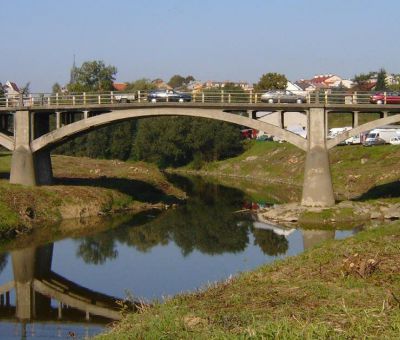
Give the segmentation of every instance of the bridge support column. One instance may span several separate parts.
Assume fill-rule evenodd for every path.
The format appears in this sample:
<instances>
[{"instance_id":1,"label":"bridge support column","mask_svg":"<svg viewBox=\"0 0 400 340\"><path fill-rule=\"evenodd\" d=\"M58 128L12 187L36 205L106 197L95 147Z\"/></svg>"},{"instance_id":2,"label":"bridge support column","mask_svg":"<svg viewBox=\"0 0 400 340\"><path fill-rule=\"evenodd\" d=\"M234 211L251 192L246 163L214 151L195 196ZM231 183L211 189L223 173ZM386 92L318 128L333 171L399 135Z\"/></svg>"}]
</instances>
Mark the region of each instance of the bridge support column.
<instances>
[{"instance_id":1,"label":"bridge support column","mask_svg":"<svg viewBox=\"0 0 400 340\"><path fill-rule=\"evenodd\" d=\"M354 111L352 114L352 128L354 128L358 126L359 124L359 113L358 111Z\"/></svg>"},{"instance_id":2,"label":"bridge support column","mask_svg":"<svg viewBox=\"0 0 400 340\"><path fill-rule=\"evenodd\" d=\"M35 138L49 132L49 114L36 114L36 118L28 111L17 111L14 118L15 126L15 149L12 154L10 177L10 183L32 186L39 185L48 185L52 183L52 170L50 154L48 150L42 150L33 154L30 147L30 141Z\"/></svg>"},{"instance_id":3,"label":"bridge support column","mask_svg":"<svg viewBox=\"0 0 400 340\"><path fill-rule=\"evenodd\" d=\"M34 161L36 177L36 181L38 185L49 185L53 183L53 179L52 166L50 154L49 150L44 149L39 151L34 154ZM33 138L31 139L37 138L49 132L50 130L50 115L45 113L40 114L36 114L34 117L33 132Z\"/></svg>"},{"instance_id":4,"label":"bridge support column","mask_svg":"<svg viewBox=\"0 0 400 340\"><path fill-rule=\"evenodd\" d=\"M308 149L306 157L305 171L301 204L305 206L321 206L319 207L331 206L335 204L330 168L328 152L326 145L326 141L325 137L326 133L326 126L325 121L326 117L324 108L311 108L308 114L308 128L307 132L308 136Z\"/></svg>"},{"instance_id":5,"label":"bridge support column","mask_svg":"<svg viewBox=\"0 0 400 340\"><path fill-rule=\"evenodd\" d=\"M36 183L39 185L51 185L53 182L53 176L51 159L50 152L47 150L40 150L34 154L34 159L36 178Z\"/></svg>"},{"instance_id":6,"label":"bridge support column","mask_svg":"<svg viewBox=\"0 0 400 340\"><path fill-rule=\"evenodd\" d=\"M31 126L30 111L16 111L14 117L15 151L14 149L11 161L10 179L10 183L28 185L32 186L36 185L35 167L34 164L33 154L30 148Z\"/></svg>"},{"instance_id":7,"label":"bridge support column","mask_svg":"<svg viewBox=\"0 0 400 340\"><path fill-rule=\"evenodd\" d=\"M34 279L40 279L48 275L51 269L51 265L53 252L53 244L51 244L38 248L34 247L12 251L11 254L15 285L16 305L16 317L21 320L29 320L35 317L39 312L44 310L48 311L51 306L51 299L45 296L42 296L34 291L33 283Z\"/></svg>"}]
</instances>

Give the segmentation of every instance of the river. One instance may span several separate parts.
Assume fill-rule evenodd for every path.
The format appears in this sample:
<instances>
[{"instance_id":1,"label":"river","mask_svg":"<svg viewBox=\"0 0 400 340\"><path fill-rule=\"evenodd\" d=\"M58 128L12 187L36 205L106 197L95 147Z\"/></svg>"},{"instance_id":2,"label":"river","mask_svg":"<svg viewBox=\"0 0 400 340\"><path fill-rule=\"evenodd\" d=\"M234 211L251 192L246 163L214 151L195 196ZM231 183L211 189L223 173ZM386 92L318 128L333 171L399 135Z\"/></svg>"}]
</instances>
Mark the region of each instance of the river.
<instances>
[{"instance_id":1,"label":"river","mask_svg":"<svg viewBox=\"0 0 400 340\"><path fill-rule=\"evenodd\" d=\"M189 197L185 205L164 211L148 211L144 213L83 221L67 221L57 226L46 226L29 235L3 245L0 257L0 339L22 339L83 338L103 332L108 324L120 317L121 300L126 300L125 306L132 307L139 301L149 303L183 292L193 291L236 274L285 257L295 255L323 240L348 237L357 230L340 231L304 230L267 224L256 221L249 210L264 204L276 203L276 195L271 196L266 193L264 198L256 201L243 191L196 178L191 180L174 176L170 179L184 189Z\"/></svg>"}]
</instances>

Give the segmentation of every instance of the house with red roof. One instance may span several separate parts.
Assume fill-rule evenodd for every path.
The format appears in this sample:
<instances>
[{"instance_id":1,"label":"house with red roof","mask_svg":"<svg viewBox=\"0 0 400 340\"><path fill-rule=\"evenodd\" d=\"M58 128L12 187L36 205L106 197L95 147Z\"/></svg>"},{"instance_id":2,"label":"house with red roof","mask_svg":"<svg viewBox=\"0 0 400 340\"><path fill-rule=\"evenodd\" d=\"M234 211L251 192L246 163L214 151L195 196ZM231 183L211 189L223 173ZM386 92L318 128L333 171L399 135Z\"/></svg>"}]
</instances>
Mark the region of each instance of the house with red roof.
<instances>
[{"instance_id":1,"label":"house with red roof","mask_svg":"<svg viewBox=\"0 0 400 340\"><path fill-rule=\"evenodd\" d=\"M113 85L114 90L117 91L121 92L125 91L127 87L127 83L114 82Z\"/></svg>"}]
</instances>

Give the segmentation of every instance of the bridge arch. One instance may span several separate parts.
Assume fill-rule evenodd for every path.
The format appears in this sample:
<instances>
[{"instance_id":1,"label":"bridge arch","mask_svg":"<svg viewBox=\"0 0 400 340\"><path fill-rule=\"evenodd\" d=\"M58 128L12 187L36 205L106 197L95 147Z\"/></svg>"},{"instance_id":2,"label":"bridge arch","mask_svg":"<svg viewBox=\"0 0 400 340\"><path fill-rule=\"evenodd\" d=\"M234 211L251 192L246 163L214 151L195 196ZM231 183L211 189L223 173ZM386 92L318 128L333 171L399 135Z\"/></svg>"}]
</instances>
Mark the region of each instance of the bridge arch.
<instances>
[{"instance_id":1,"label":"bridge arch","mask_svg":"<svg viewBox=\"0 0 400 340\"><path fill-rule=\"evenodd\" d=\"M400 114L393 115L366 123L358 126L350 130L344 132L338 135L334 138L326 141L327 149L330 149L349 138L360 134L361 133L380 127L386 125L395 123L400 122Z\"/></svg>"},{"instance_id":2,"label":"bridge arch","mask_svg":"<svg viewBox=\"0 0 400 340\"><path fill-rule=\"evenodd\" d=\"M151 107L149 108L141 108L135 109L117 110L88 118L69 124L45 134L31 142L31 148L32 152L36 152L42 149L50 147L61 142L66 139L76 135L82 134L95 128L130 119L137 118L165 116L187 116L213 119L244 126L255 129L260 130L283 139L292 144L305 151L307 150L307 140L291 132L271 124L216 109L210 109L175 107L171 108L159 107L160 108Z\"/></svg>"},{"instance_id":3,"label":"bridge arch","mask_svg":"<svg viewBox=\"0 0 400 340\"><path fill-rule=\"evenodd\" d=\"M7 134L1 133L0 134L0 145L9 150L12 151L14 150L14 138L6 135Z\"/></svg>"}]
</instances>

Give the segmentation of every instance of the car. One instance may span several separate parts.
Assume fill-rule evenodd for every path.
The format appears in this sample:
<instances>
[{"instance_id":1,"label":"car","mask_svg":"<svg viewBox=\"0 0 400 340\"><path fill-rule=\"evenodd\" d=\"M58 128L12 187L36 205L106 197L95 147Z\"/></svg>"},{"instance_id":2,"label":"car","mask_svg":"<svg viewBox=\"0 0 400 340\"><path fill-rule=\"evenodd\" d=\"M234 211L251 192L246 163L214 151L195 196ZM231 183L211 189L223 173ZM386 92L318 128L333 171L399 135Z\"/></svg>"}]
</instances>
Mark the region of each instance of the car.
<instances>
[{"instance_id":1,"label":"car","mask_svg":"<svg viewBox=\"0 0 400 340\"><path fill-rule=\"evenodd\" d=\"M400 136L398 137L392 137L389 142L391 143L389 144L396 145L400 145Z\"/></svg>"},{"instance_id":2,"label":"car","mask_svg":"<svg viewBox=\"0 0 400 340\"><path fill-rule=\"evenodd\" d=\"M400 92L377 92L370 97L370 103L377 104L400 104Z\"/></svg>"},{"instance_id":3,"label":"car","mask_svg":"<svg viewBox=\"0 0 400 340\"><path fill-rule=\"evenodd\" d=\"M136 100L135 94L129 93L116 93L118 94L114 94L114 98L117 103L128 103L132 102Z\"/></svg>"},{"instance_id":4,"label":"car","mask_svg":"<svg viewBox=\"0 0 400 340\"><path fill-rule=\"evenodd\" d=\"M276 90L272 91L273 90L265 92L261 97L261 101L263 102L272 103L306 103L307 101L305 96L300 94L297 94L291 91L287 90Z\"/></svg>"},{"instance_id":5,"label":"car","mask_svg":"<svg viewBox=\"0 0 400 340\"><path fill-rule=\"evenodd\" d=\"M382 145L386 144L385 140L381 138L374 138L376 139L366 140L363 144L363 146L367 146Z\"/></svg>"},{"instance_id":6,"label":"car","mask_svg":"<svg viewBox=\"0 0 400 340\"><path fill-rule=\"evenodd\" d=\"M153 103L158 102L190 102L192 99L191 95L185 93L179 92L172 90L157 90L149 92L149 93L147 97L148 101Z\"/></svg>"}]
</instances>

